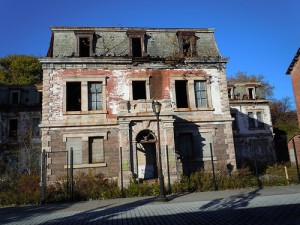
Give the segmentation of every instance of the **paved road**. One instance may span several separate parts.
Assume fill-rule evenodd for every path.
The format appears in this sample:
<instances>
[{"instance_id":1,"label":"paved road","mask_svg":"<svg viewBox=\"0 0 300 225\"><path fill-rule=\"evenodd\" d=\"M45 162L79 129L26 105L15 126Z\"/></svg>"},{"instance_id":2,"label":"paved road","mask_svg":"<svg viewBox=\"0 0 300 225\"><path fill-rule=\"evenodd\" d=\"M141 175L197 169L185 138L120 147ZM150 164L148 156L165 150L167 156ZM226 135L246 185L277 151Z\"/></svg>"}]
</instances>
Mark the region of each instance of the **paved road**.
<instances>
[{"instance_id":1,"label":"paved road","mask_svg":"<svg viewBox=\"0 0 300 225\"><path fill-rule=\"evenodd\" d=\"M11 207L4 207L0 208L0 224L14 224L18 225L37 224L45 224L49 225L60 224L66 225L87 224L137 224L141 225L152 224L177 224L182 225L186 224L223 225L237 224L274 225L300 225L300 185L289 186L260 189L248 189L224 191L195 193L177 196L169 196L169 201L164 203L155 201L154 197L120 199L61 204L50 204L39 206Z\"/></svg>"}]
</instances>

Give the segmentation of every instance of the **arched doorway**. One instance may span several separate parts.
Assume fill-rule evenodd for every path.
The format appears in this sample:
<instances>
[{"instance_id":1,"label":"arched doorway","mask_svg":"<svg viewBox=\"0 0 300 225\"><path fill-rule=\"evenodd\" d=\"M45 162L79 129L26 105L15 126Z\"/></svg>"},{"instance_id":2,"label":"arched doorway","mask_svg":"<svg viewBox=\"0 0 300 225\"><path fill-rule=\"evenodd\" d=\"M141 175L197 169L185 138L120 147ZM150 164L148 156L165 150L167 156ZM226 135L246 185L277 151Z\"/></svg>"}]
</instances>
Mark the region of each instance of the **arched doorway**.
<instances>
[{"instance_id":1,"label":"arched doorway","mask_svg":"<svg viewBox=\"0 0 300 225\"><path fill-rule=\"evenodd\" d=\"M136 139L137 147L136 145L137 153L137 158L138 174L138 178L143 179L153 179L158 177L157 169L156 144L156 140L153 134L150 130L144 130L140 132L137 134Z\"/></svg>"}]
</instances>

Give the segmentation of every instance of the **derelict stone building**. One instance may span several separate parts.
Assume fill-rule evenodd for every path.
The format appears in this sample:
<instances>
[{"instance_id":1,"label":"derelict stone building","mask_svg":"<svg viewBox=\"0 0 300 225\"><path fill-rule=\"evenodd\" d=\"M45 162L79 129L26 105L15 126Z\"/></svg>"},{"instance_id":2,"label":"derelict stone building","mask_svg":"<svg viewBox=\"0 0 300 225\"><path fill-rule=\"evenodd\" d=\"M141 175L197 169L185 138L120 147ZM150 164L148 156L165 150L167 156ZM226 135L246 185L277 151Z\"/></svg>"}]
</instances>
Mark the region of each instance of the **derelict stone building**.
<instances>
[{"instance_id":1,"label":"derelict stone building","mask_svg":"<svg viewBox=\"0 0 300 225\"><path fill-rule=\"evenodd\" d=\"M40 60L43 65L43 100L41 129L42 135L42 147L47 153L47 176L50 181L54 181L61 175L65 174L66 162L66 152L72 147L74 151L74 170L87 170L91 169L104 174L108 177L119 178L122 168L124 185L127 185L132 177L142 179L156 179L158 175L157 166L158 158L156 117L152 109L152 100L159 101L162 105L160 116L160 131L162 166L165 182L177 180L180 174L188 174L200 168L210 169L212 155L215 164L226 167L228 163L236 166L232 129L232 119L230 113L225 70L227 59L221 56L214 37L214 29L107 28L87 27L52 27L52 36L47 57Z\"/></svg>"}]
</instances>

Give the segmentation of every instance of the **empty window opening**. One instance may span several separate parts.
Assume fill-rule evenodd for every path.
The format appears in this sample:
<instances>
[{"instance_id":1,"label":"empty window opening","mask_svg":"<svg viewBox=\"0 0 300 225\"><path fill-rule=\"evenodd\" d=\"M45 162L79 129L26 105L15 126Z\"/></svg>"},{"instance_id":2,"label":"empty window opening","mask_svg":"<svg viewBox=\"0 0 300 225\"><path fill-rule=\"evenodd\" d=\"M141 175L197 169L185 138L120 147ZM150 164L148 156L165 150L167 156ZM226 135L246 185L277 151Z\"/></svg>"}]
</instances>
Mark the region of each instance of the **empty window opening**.
<instances>
[{"instance_id":1,"label":"empty window opening","mask_svg":"<svg viewBox=\"0 0 300 225\"><path fill-rule=\"evenodd\" d=\"M66 111L81 111L81 82L68 82L66 85Z\"/></svg>"},{"instance_id":2,"label":"empty window opening","mask_svg":"<svg viewBox=\"0 0 300 225\"><path fill-rule=\"evenodd\" d=\"M102 110L102 83L100 82L92 83L94 82L89 82L88 85L88 105L89 103L88 108L90 110Z\"/></svg>"},{"instance_id":3,"label":"empty window opening","mask_svg":"<svg viewBox=\"0 0 300 225\"><path fill-rule=\"evenodd\" d=\"M179 80L175 81L175 86L176 98L177 108L188 108L188 104L187 87L187 81L183 80Z\"/></svg>"},{"instance_id":4,"label":"empty window opening","mask_svg":"<svg viewBox=\"0 0 300 225\"><path fill-rule=\"evenodd\" d=\"M85 37L81 37L83 38L79 38L79 56L82 57L89 57L90 55L90 42L89 38Z\"/></svg>"},{"instance_id":5,"label":"empty window opening","mask_svg":"<svg viewBox=\"0 0 300 225\"><path fill-rule=\"evenodd\" d=\"M133 100L144 99L146 99L146 81L132 81L132 90Z\"/></svg>"},{"instance_id":6,"label":"empty window opening","mask_svg":"<svg viewBox=\"0 0 300 225\"><path fill-rule=\"evenodd\" d=\"M20 102L20 95L19 91L15 91L11 92L11 103L14 104L19 104Z\"/></svg>"},{"instance_id":7,"label":"empty window opening","mask_svg":"<svg viewBox=\"0 0 300 225\"><path fill-rule=\"evenodd\" d=\"M9 122L9 137L16 137L18 132L18 120L16 119L10 119Z\"/></svg>"},{"instance_id":8,"label":"empty window opening","mask_svg":"<svg viewBox=\"0 0 300 225\"><path fill-rule=\"evenodd\" d=\"M248 112L248 124L249 128L255 128L255 124L254 113L252 112Z\"/></svg>"},{"instance_id":9,"label":"empty window opening","mask_svg":"<svg viewBox=\"0 0 300 225\"><path fill-rule=\"evenodd\" d=\"M248 88L248 91L249 99L255 99L255 97L254 88Z\"/></svg>"},{"instance_id":10,"label":"empty window opening","mask_svg":"<svg viewBox=\"0 0 300 225\"><path fill-rule=\"evenodd\" d=\"M182 42L183 55L186 56L191 56L191 44L189 40L185 39L183 39Z\"/></svg>"},{"instance_id":11,"label":"empty window opening","mask_svg":"<svg viewBox=\"0 0 300 225\"><path fill-rule=\"evenodd\" d=\"M142 57L142 51L141 38L132 38L132 56L135 57Z\"/></svg>"},{"instance_id":12,"label":"empty window opening","mask_svg":"<svg viewBox=\"0 0 300 225\"><path fill-rule=\"evenodd\" d=\"M206 107L207 105L206 87L206 82L204 81L196 81L194 82L195 90L195 96L196 106L197 108L202 107Z\"/></svg>"}]
</instances>

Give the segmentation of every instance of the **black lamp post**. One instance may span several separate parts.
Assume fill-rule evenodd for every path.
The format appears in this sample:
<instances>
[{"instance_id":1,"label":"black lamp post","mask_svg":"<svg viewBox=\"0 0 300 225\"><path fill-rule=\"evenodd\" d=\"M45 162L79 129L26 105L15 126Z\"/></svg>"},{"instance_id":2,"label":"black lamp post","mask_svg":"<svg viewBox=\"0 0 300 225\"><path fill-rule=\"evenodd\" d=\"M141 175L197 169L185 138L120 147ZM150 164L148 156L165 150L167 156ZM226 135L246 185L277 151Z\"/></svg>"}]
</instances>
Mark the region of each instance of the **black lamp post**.
<instances>
[{"instance_id":1,"label":"black lamp post","mask_svg":"<svg viewBox=\"0 0 300 225\"><path fill-rule=\"evenodd\" d=\"M167 201L167 199L164 190L164 180L162 170L161 153L160 135L159 118L160 113L161 109L161 103L157 101L153 101L152 103L152 107L157 119L157 130L158 148L158 157L159 161L158 168L160 188L160 193L157 200L160 201Z\"/></svg>"}]
</instances>

